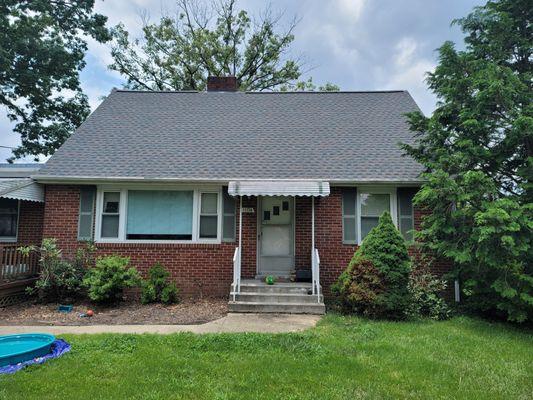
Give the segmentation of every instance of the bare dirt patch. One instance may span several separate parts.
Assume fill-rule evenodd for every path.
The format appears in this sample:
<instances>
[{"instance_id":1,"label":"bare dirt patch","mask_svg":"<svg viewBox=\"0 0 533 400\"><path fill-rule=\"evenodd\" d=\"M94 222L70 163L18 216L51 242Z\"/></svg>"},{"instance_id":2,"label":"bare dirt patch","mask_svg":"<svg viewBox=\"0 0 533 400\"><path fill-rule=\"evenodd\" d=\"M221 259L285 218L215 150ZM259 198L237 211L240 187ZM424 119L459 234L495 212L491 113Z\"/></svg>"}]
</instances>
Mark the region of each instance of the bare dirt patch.
<instances>
[{"instance_id":1,"label":"bare dirt patch","mask_svg":"<svg viewBox=\"0 0 533 400\"><path fill-rule=\"evenodd\" d=\"M57 312L58 304L36 304L29 302L6 307L0 309L0 325L117 325L128 324L132 325L145 324L177 324L181 325L200 324L221 318L227 314L227 300L221 299L203 299L199 300L187 299L178 304L172 305L153 304L143 305L138 302L124 302L117 305L104 307L95 305L88 302L74 304L73 310L68 313ZM94 317L80 317L80 315L90 309L94 311Z\"/></svg>"}]
</instances>

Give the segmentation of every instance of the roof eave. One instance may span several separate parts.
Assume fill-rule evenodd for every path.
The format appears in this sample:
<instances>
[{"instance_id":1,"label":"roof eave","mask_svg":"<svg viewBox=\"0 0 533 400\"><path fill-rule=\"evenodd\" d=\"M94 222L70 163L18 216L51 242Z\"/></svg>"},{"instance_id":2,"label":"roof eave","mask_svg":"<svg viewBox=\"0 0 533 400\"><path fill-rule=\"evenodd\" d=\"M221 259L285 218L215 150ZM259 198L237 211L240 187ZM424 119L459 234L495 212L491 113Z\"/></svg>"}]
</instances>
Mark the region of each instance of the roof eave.
<instances>
[{"instance_id":1,"label":"roof eave","mask_svg":"<svg viewBox=\"0 0 533 400\"><path fill-rule=\"evenodd\" d=\"M195 177L173 178L156 178L134 177L115 177L83 176L51 176L35 175L30 177L39 183L48 184L77 184L122 183L185 183L189 182L206 183L214 183L218 184L225 183L232 181L314 181L318 180L330 183L335 186L363 184L367 185L422 185L425 181L419 178L415 179L333 179L325 177L284 179L266 178L262 179L254 178L228 177L229 178L199 178Z\"/></svg>"}]
</instances>

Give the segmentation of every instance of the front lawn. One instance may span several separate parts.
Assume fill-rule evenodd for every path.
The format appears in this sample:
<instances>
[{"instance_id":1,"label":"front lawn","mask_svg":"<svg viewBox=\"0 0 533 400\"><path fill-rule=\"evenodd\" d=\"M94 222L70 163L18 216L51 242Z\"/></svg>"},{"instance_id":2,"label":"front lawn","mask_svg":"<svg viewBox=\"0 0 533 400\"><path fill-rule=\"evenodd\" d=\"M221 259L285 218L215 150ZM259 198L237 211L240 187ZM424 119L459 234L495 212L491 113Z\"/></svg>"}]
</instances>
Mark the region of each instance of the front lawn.
<instances>
[{"instance_id":1,"label":"front lawn","mask_svg":"<svg viewBox=\"0 0 533 400\"><path fill-rule=\"evenodd\" d=\"M316 328L303 333L285 334L212 334L208 335L178 334L167 336L145 335L100 335L64 336L72 345L72 351L64 357L10 376L0 376L0 399L105 399L116 398L139 399L334 399L383 398L530 399L533 392L533 336L531 331L519 330L508 325L461 317L442 322L401 323L371 321L328 314Z\"/></svg>"}]
</instances>

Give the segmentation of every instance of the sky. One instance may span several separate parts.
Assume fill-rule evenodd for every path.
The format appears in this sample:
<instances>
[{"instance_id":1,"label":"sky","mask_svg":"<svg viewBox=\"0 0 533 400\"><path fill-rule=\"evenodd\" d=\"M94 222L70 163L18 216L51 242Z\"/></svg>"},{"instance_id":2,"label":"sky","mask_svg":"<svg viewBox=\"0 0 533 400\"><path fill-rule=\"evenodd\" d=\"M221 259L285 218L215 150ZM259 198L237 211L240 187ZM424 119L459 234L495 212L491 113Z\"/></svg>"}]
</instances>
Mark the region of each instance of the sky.
<instances>
[{"instance_id":1,"label":"sky","mask_svg":"<svg viewBox=\"0 0 533 400\"><path fill-rule=\"evenodd\" d=\"M282 28L287 26L295 16L299 22L294 32L295 38L289 54L305 59L305 73L301 79L312 77L316 85L328 82L336 84L343 90L408 90L424 113L429 116L434 109L437 99L428 89L424 80L427 72L433 70L437 62L437 48L446 40L454 41L461 48L463 35L457 26L451 26L451 20L467 15L473 7L484 4L485 0L270 0L240 0L237 5L257 17L269 3L272 11L284 13L280 23ZM122 22L133 37L139 37L142 24L141 15L148 15L151 22L156 22L162 14L173 13L176 9L175 0L95 0L95 11L108 16L109 27ZM90 40L86 60L87 65L81 74L82 88L88 96L93 111L113 87L121 88L125 82L119 74L106 68L112 62L109 46ZM7 120L5 110L0 108L0 146L16 146L20 142L17 135L12 132L12 124ZM12 154L9 149L0 148L0 163ZM16 162L32 161L31 157Z\"/></svg>"}]
</instances>

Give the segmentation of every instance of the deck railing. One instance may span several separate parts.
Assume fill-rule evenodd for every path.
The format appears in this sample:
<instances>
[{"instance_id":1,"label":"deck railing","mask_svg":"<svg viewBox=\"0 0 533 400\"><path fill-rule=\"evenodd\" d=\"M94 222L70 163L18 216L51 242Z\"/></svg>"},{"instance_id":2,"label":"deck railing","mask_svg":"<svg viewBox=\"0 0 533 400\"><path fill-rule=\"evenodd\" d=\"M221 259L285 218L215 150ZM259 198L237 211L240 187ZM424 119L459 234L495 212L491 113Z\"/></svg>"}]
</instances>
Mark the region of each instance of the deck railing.
<instances>
[{"instance_id":1,"label":"deck railing","mask_svg":"<svg viewBox=\"0 0 533 400\"><path fill-rule=\"evenodd\" d=\"M233 301L235 301L237 293L240 293L241 279L241 252L240 247L236 247L233 258L233 278L232 291Z\"/></svg>"},{"instance_id":2,"label":"deck railing","mask_svg":"<svg viewBox=\"0 0 533 400\"><path fill-rule=\"evenodd\" d=\"M25 279L37 276L39 272L39 256L36 252L32 251L28 254L24 254L18 250L18 245L0 245L0 284L21 279Z\"/></svg>"},{"instance_id":3,"label":"deck railing","mask_svg":"<svg viewBox=\"0 0 533 400\"><path fill-rule=\"evenodd\" d=\"M314 248L312 254L312 287L313 295L317 295L317 299L320 304L321 299L320 286L320 259L318 249Z\"/></svg>"}]
</instances>

